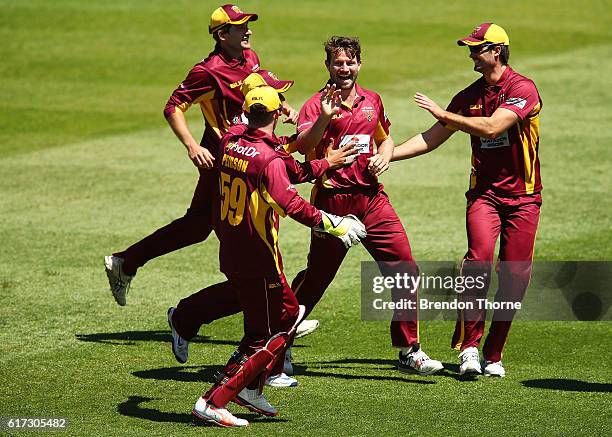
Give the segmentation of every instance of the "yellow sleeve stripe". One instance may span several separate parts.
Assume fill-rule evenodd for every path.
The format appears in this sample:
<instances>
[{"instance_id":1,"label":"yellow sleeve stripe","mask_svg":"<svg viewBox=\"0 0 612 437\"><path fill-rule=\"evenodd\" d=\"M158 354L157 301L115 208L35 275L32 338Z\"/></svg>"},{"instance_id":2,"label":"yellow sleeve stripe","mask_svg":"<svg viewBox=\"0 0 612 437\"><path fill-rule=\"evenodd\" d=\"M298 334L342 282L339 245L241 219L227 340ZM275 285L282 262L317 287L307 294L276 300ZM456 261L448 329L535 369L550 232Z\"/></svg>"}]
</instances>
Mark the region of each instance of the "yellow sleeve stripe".
<instances>
[{"instance_id":1,"label":"yellow sleeve stripe","mask_svg":"<svg viewBox=\"0 0 612 437\"><path fill-rule=\"evenodd\" d=\"M284 145L284 150L289 154L291 154L297 151L298 151L297 142L295 141L289 143Z\"/></svg>"},{"instance_id":2,"label":"yellow sleeve stripe","mask_svg":"<svg viewBox=\"0 0 612 437\"><path fill-rule=\"evenodd\" d=\"M374 135L374 139L377 146L387 139L388 135L387 133L379 121L376 128Z\"/></svg>"},{"instance_id":3,"label":"yellow sleeve stripe","mask_svg":"<svg viewBox=\"0 0 612 437\"><path fill-rule=\"evenodd\" d=\"M267 191L265 187L266 186L261 185L260 188L263 200L269 204L274 210L276 212L282 217L286 217L286 212L279 206Z\"/></svg>"},{"instance_id":4,"label":"yellow sleeve stripe","mask_svg":"<svg viewBox=\"0 0 612 437\"><path fill-rule=\"evenodd\" d=\"M178 105L176 105L175 108L178 108L180 111L185 112L190 108L191 104L187 102L185 102ZM176 112L176 109L175 110Z\"/></svg>"},{"instance_id":5,"label":"yellow sleeve stripe","mask_svg":"<svg viewBox=\"0 0 612 437\"><path fill-rule=\"evenodd\" d=\"M265 243L274 259L277 271L281 273L278 250L278 237L275 225L275 216L271 213L270 206L261 197L258 191L254 191L250 197L249 208L250 215L256 230L262 241ZM272 238L272 243L271 245L267 237L266 224L268 214L271 217L269 218L271 227L270 233Z\"/></svg>"}]
</instances>

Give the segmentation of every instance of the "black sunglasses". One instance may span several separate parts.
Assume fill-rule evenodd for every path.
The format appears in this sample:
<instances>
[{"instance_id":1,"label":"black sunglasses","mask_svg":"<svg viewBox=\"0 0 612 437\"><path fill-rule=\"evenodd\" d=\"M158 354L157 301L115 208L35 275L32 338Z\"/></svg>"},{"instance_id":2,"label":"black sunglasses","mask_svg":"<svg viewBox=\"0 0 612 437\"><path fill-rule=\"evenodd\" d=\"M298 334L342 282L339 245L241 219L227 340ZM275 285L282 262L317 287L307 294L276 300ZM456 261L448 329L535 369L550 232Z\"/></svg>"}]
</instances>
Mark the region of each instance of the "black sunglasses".
<instances>
[{"instance_id":1,"label":"black sunglasses","mask_svg":"<svg viewBox=\"0 0 612 437\"><path fill-rule=\"evenodd\" d=\"M483 44L475 46L468 46L471 54L480 54L493 49L499 45L500 44L496 44L491 43L487 44Z\"/></svg>"}]
</instances>

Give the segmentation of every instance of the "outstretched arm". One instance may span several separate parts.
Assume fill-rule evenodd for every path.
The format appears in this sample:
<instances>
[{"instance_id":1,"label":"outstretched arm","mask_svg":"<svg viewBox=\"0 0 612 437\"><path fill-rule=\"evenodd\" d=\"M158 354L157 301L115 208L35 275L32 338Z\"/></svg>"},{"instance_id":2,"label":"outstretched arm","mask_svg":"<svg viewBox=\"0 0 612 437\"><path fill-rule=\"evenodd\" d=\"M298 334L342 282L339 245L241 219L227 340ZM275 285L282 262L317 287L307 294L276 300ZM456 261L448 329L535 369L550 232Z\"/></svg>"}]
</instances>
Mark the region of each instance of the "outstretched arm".
<instances>
[{"instance_id":1,"label":"outstretched arm","mask_svg":"<svg viewBox=\"0 0 612 437\"><path fill-rule=\"evenodd\" d=\"M392 161L407 159L428 153L434 150L447 140L454 132L439 123L436 123L428 130L411 138L394 148Z\"/></svg>"},{"instance_id":2,"label":"outstretched arm","mask_svg":"<svg viewBox=\"0 0 612 437\"><path fill-rule=\"evenodd\" d=\"M416 93L414 99L418 106L428 111L438 120L466 133L490 139L495 139L519 121L519 116L514 112L505 108L499 108L489 117L466 117L443 109L427 96L421 93Z\"/></svg>"}]
</instances>

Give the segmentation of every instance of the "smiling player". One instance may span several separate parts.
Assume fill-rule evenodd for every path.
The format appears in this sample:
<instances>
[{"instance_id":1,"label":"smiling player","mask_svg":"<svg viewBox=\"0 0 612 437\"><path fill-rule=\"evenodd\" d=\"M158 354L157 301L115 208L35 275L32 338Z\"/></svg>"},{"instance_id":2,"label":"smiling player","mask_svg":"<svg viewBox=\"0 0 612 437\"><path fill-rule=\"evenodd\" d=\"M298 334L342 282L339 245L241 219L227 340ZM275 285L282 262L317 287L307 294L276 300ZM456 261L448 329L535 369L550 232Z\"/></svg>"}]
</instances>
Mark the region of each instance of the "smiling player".
<instances>
[{"instance_id":1,"label":"smiling player","mask_svg":"<svg viewBox=\"0 0 612 437\"><path fill-rule=\"evenodd\" d=\"M418 93L414 97L418 106L429 111L438 121L429 130L410 139L395 149L393 159L406 159L430 152L442 145L457 129L470 134L472 153L472 168L467 199L466 221L468 245L463 264L462 275L490 277L497 237L501 236L498 273L500 287L496 294L496 301L521 302L529 282L535 239L542 201L539 156L539 114L543 103L533 81L515 72L509 65L509 38L504 29L494 23L485 23L476 27L470 35L457 41L459 46L468 46L474 70L483 76L454 97L445 111L424 94ZM460 374L480 374L503 377L505 370L501 360L514 312L495 312L483 349L484 370L480 364L478 348L484 332L485 310L475 305L475 311L460 311L451 345L460 350ZM467 299L485 298L489 283L483 289L463 292L463 297Z\"/></svg>"},{"instance_id":2,"label":"smiling player","mask_svg":"<svg viewBox=\"0 0 612 437\"><path fill-rule=\"evenodd\" d=\"M419 270L412 256L409 242L405 231L377 177L388 168L393 153L394 143L389 133L390 122L386 117L381 97L374 92L361 87L356 83L361 66L361 48L358 38L334 36L325 43L326 59L325 63L330 78L328 83L340 90L342 102L333 116L324 123L320 123L320 101L323 90L311 97L302 108L298 120L298 132L301 139L299 150L312 159L321 157L328 146L340 147L350 141L356 141L359 153L351 165L330 171L316 181L311 198L316 207L339 215L354 214L365 224L368 235L362 242L375 261L382 262L386 273L402 272L417 276ZM310 313L334 278L347 252L343 246L333 239L312 233L307 269L300 272L291 284L300 304L306 306L306 316ZM398 368L403 371L412 371L422 375L432 374L444 368L439 361L430 359L420 347L417 315L415 310L396 310L390 326L392 345L400 349ZM416 292L403 294L398 290L393 290L394 298L416 300ZM311 142L308 138L317 138L317 142Z\"/></svg>"}]
</instances>

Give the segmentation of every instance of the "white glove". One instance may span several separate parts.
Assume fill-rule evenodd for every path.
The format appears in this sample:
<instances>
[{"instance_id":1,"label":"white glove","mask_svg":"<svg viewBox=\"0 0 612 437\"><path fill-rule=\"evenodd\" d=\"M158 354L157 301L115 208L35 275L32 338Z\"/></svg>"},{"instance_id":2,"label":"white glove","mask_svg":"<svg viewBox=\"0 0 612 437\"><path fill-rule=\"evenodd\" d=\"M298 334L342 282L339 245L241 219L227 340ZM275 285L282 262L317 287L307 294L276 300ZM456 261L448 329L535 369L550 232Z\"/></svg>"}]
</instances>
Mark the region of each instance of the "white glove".
<instances>
[{"instance_id":1,"label":"white glove","mask_svg":"<svg viewBox=\"0 0 612 437\"><path fill-rule=\"evenodd\" d=\"M322 219L321 223L313 228L316 232L327 233L337 237L341 240L346 248L349 248L354 245L358 245L363 238L367 236L365 226L355 215L339 216L321 211L322 215Z\"/></svg>"}]
</instances>

